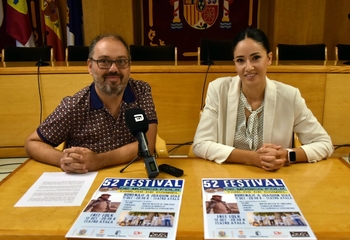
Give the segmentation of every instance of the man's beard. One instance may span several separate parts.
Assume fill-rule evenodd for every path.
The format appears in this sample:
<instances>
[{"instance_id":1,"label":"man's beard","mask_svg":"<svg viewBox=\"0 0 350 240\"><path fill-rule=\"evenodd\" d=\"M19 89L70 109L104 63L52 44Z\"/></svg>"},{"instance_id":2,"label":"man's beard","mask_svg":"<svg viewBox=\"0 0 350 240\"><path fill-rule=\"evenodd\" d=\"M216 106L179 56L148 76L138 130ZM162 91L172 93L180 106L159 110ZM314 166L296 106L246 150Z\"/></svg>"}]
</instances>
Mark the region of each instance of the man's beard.
<instances>
[{"instance_id":1,"label":"man's beard","mask_svg":"<svg viewBox=\"0 0 350 240\"><path fill-rule=\"evenodd\" d=\"M109 73L111 74L106 74L101 77L102 78L97 78L100 80L96 80L96 76L94 79L95 84L97 87L99 89L104 93L110 96L114 95L118 96L122 94L124 91L126 87L126 84L123 83L124 77L123 75L119 74L113 74ZM107 84L105 78L110 75L116 75L120 77L120 82L119 84L115 83L111 83L111 85Z\"/></svg>"}]
</instances>

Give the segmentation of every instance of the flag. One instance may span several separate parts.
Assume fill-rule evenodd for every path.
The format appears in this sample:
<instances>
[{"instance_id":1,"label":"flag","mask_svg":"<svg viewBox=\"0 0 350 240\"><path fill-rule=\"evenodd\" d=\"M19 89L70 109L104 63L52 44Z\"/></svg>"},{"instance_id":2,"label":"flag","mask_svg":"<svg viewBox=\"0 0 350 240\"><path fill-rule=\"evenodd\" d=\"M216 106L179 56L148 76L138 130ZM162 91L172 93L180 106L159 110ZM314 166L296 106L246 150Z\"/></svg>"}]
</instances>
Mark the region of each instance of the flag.
<instances>
[{"instance_id":1,"label":"flag","mask_svg":"<svg viewBox=\"0 0 350 240\"><path fill-rule=\"evenodd\" d=\"M0 0L0 28L2 26L4 15L3 9L3 5L2 0Z\"/></svg>"},{"instance_id":2,"label":"flag","mask_svg":"<svg viewBox=\"0 0 350 240\"><path fill-rule=\"evenodd\" d=\"M55 0L41 0L41 6L42 15L44 19L44 24L43 29L45 42L47 46L52 46L54 50L54 57L56 61L64 61L64 52L63 47L61 30L59 13Z\"/></svg>"},{"instance_id":3,"label":"flag","mask_svg":"<svg viewBox=\"0 0 350 240\"><path fill-rule=\"evenodd\" d=\"M83 25L82 16L82 4L81 0L67 0L67 46L72 45L79 46L83 46L83 38L82 23Z\"/></svg>"},{"instance_id":4,"label":"flag","mask_svg":"<svg viewBox=\"0 0 350 240\"><path fill-rule=\"evenodd\" d=\"M35 46L34 42L34 38L32 32L28 10L28 8L26 0L7 0L7 5L6 12L7 10L6 21L6 30L9 35L16 40L16 46L34 47Z\"/></svg>"}]
</instances>

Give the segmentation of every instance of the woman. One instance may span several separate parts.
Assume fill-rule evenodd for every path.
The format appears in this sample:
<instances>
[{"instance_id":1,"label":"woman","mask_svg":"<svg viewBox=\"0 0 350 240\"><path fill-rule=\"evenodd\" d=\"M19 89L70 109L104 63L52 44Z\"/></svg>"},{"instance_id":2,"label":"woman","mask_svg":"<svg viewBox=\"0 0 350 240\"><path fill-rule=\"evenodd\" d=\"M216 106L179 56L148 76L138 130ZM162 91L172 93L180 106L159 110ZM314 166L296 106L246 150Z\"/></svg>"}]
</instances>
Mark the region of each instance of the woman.
<instances>
[{"instance_id":1,"label":"woman","mask_svg":"<svg viewBox=\"0 0 350 240\"><path fill-rule=\"evenodd\" d=\"M277 170L291 162L315 162L330 156L334 150L330 137L307 107L297 88L270 79L266 77L267 67L271 64L272 56L267 37L261 30L248 28L237 35L233 41L233 48L234 62L238 76L219 78L209 84L206 100L206 104L201 114L201 118L194 138L193 151L199 157L221 163L226 162L231 163L252 164L269 171ZM292 149L293 137L293 132L297 134L303 146Z\"/></svg>"}]
</instances>

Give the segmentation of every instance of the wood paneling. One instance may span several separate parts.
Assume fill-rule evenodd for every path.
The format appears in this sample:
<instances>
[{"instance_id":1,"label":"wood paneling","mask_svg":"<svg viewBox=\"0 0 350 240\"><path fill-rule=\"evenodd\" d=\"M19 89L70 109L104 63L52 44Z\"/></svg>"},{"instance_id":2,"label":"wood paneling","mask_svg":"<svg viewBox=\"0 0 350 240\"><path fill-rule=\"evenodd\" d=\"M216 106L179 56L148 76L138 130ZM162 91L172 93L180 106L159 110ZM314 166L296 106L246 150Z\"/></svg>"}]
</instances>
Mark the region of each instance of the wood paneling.
<instances>
[{"instance_id":1,"label":"wood paneling","mask_svg":"<svg viewBox=\"0 0 350 240\"><path fill-rule=\"evenodd\" d=\"M82 0L83 8L84 36L85 45L89 45L89 44L97 35L105 33L116 33L121 35L126 40L128 44L132 44L134 41L133 28L134 30L133 15L133 1L107 0Z\"/></svg>"},{"instance_id":2,"label":"wood paneling","mask_svg":"<svg viewBox=\"0 0 350 240\"><path fill-rule=\"evenodd\" d=\"M158 126L159 135L169 144L178 144L193 141L194 134L199 121L200 105L204 80L204 73L162 73L158 74L132 74L132 77L136 79L141 79L148 82L151 86L159 121Z\"/></svg>"},{"instance_id":3,"label":"wood paneling","mask_svg":"<svg viewBox=\"0 0 350 240\"><path fill-rule=\"evenodd\" d=\"M172 65L166 66L162 65L133 65L131 77L149 82L151 86L159 121L159 135L171 146L192 141L199 120L202 98L205 94L208 83L219 77L236 75L234 66L217 64L210 67L207 75L208 66L200 66L195 65ZM331 61L328 65L273 65L268 68L268 77L294 86L299 88L308 106L316 117L325 127L331 136L335 144L342 144L349 143L350 130L349 121L345 121L349 116L350 94L348 94L350 87L350 66L334 66ZM0 156L7 156L13 152L16 157L23 153L24 139L39 126L40 116L40 101L38 88L37 67L0 67L0 79L2 86L0 90ZM68 95L72 95L92 82L92 78L87 72L87 66L60 66L56 64L58 66L41 68L40 81L40 88L42 96L43 118L47 117L60 102L62 98ZM187 154L188 146L183 148L178 154ZM203 85L205 90L203 95ZM5 151L1 147L6 147ZM16 148L18 146L23 149Z\"/></svg>"},{"instance_id":4,"label":"wood paneling","mask_svg":"<svg viewBox=\"0 0 350 240\"><path fill-rule=\"evenodd\" d=\"M336 44L350 44L350 20L347 15L350 14L350 0L327 0L325 15L324 30L324 41L328 48L328 53L329 59L335 59L335 48Z\"/></svg>"},{"instance_id":5,"label":"wood paneling","mask_svg":"<svg viewBox=\"0 0 350 240\"><path fill-rule=\"evenodd\" d=\"M328 59L335 59L334 48L337 43L345 43L350 44L350 21L348 17L350 6L350 0L259 0L258 25L267 35L270 41L272 51L275 52L275 48L278 43L297 44L325 43L328 48ZM142 45L142 20L141 16L142 2L138 0L128 1L104 0L82 0L83 7L84 37L85 45L89 45L92 39L99 34L112 32L117 33L123 36L129 44L137 43ZM57 0L61 19L61 25L66 26L65 0ZM63 42L66 43L66 34L63 27L62 30Z\"/></svg>"},{"instance_id":6,"label":"wood paneling","mask_svg":"<svg viewBox=\"0 0 350 240\"><path fill-rule=\"evenodd\" d=\"M274 50L278 43L291 44L304 44L323 43L323 28L326 0L287 0L275 0L275 14L273 30L274 33L272 45Z\"/></svg>"},{"instance_id":7,"label":"wood paneling","mask_svg":"<svg viewBox=\"0 0 350 240\"><path fill-rule=\"evenodd\" d=\"M0 101L0 139L0 146L24 146L24 143L27 136L35 130L35 125L40 124L40 116L39 112L40 108L37 79L36 74L30 75L7 75L5 76L1 75L0 78L2 83Z\"/></svg>"},{"instance_id":8,"label":"wood paneling","mask_svg":"<svg viewBox=\"0 0 350 240\"><path fill-rule=\"evenodd\" d=\"M328 74L327 77L325 96L327 100L325 103L324 112L324 117L323 124L325 128L332 138L333 144L340 145L346 143L350 144L350 88L349 84L350 82L350 78L349 74ZM339 131L339 129L343 129L345 131Z\"/></svg>"},{"instance_id":9,"label":"wood paneling","mask_svg":"<svg viewBox=\"0 0 350 240\"><path fill-rule=\"evenodd\" d=\"M328 59L335 60L335 45L341 43L350 44L350 22L348 15L350 12L350 0L263 0L259 2L259 15L258 20L260 28L265 31L270 41L272 51L274 54L277 43L297 44L325 43L328 49Z\"/></svg>"}]
</instances>

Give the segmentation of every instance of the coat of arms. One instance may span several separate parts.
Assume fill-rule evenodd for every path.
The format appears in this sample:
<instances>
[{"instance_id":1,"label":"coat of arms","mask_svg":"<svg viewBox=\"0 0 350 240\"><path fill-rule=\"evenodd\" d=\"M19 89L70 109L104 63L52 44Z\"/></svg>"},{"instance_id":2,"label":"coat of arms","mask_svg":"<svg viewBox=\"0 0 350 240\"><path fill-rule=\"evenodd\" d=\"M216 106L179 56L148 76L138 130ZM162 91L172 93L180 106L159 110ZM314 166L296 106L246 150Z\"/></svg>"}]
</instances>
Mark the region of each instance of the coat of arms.
<instances>
[{"instance_id":1,"label":"coat of arms","mask_svg":"<svg viewBox=\"0 0 350 240\"><path fill-rule=\"evenodd\" d=\"M193 28L200 30L205 30L212 26L216 21L218 17L219 13L219 0L183 0L183 16L188 24ZM220 23L220 28L231 28L231 23L229 17L229 6L233 0L224 0L222 7L223 16ZM173 29L182 29L182 24L179 12L179 0L170 0L170 2L174 7L173 15L174 17L171 27Z\"/></svg>"}]
</instances>

